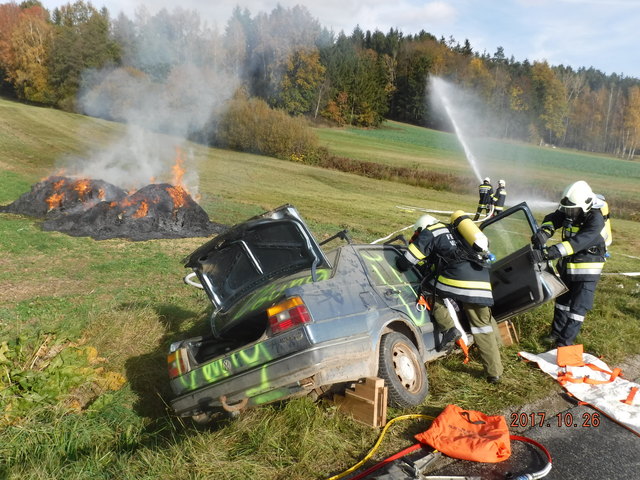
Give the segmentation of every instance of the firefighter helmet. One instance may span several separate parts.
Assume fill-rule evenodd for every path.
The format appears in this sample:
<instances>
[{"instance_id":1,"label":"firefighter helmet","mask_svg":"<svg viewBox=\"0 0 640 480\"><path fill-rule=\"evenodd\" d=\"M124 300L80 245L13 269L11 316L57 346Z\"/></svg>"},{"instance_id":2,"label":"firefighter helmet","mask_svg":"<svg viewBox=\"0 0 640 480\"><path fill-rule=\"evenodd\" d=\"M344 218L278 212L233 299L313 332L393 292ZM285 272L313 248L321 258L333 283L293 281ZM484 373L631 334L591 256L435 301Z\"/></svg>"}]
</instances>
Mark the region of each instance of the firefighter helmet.
<instances>
[{"instance_id":1,"label":"firefighter helmet","mask_svg":"<svg viewBox=\"0 0 640 480\"><path fill-rule=\"evenodd\" d=\"M491 182L490 177L485 177L483 181L485 182L483 183L489 183Z\"/></svg>"},{"instance_id":2,"label":"firefighter helmet","mask_svg":"<svg viewBox=\"0 0 640 480\"><path fill-rule=\"evenodd\" d=\"M564 192L558 208L568 217L576 219L580 214L588 212L592 208L595 196L591 188L586 182L581 180L569 185Z\"/></svg>"},{"instance_id":3,"label":"firefighter helmet","mask_svg":"<svg viewBox=\"0 0 640 480\"><path fill-rule=\"evenodd\" d=\"M504 188L506 185L506 184L504 179L500 179L498 183L499 186Z\"/></svg>"},{"instance_id":4,"label":"firefighter helmet","mask_svg":"<svg viewBox=\"0 0 640 480\"><path fill-rule=\"evenodd\" d=\"M426 214L419 217L414 226L414 230L422 230L425 228L438 222L438 220L432 216L427 214Z\"/></svg>"}]
</instances>

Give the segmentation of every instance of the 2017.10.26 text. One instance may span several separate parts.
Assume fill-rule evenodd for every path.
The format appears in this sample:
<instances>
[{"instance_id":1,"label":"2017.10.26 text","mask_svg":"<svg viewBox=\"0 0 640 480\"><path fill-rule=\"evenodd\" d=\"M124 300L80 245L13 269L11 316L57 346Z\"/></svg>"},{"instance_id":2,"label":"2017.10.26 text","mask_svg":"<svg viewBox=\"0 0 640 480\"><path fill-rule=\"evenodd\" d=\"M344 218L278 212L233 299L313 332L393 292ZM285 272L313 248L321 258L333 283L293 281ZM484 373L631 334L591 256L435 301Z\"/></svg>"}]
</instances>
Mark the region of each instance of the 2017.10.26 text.
<instances>
[{"instance_id":1,"label":"2017.10.26 text","mask_svg":"<svg viewBox=\"0 0 640 480\"><path fill-rule=\"evenodd\" d=\"M553 426L560 427L598 427L600 424L600 414L597 412L586 412L582 414L581 418L575 418L571 412L562 412L557 414L552 417L547 417L546 412L535 412L531 413L519 412L510 413L510 427L549 427Z\"/></svg>"}]
</instances>

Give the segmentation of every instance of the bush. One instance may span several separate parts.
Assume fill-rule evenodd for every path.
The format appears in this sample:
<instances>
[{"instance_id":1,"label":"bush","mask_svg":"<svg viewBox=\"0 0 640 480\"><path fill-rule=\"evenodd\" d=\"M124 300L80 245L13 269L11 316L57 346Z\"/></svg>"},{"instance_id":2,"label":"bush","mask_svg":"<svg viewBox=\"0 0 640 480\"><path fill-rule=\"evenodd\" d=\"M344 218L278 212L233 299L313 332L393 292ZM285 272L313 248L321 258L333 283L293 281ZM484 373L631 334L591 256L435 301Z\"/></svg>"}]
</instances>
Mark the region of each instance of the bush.
<instances>
[{"instance_id":1,"label":"bush","mask_svg":"<svg viewBox=\"0 0 640 480\"><path fill-rule=\"evenodd\" d=\"M219 123L215 143L223 148L271 156L286 160L302 161L308 155L317 149L318 142L315 135L300 117L293 118L283 111L270 108L265 101L255 98L247 98L244 94L239 94L229 102L229 106Z\"/></svg>"}]
</instances>

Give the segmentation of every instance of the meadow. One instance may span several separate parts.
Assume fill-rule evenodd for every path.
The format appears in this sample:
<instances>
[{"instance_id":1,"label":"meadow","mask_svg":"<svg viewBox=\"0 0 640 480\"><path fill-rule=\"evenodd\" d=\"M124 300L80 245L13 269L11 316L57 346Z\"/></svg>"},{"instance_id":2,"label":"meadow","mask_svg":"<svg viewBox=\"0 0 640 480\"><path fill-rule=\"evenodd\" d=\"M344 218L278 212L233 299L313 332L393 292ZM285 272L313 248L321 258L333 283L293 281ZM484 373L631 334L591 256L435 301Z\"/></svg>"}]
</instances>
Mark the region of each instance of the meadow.
<instances>
[{"instance_id":1,"label":"meadow","mask_svg":"<svg viewBox=\"0 0 640 480\"><path fill-rule=\"evenodd\" d=\"M336 475L361 459L374 443L380 431L359 424L340 413L330 403L299 399L251 410L233 420L221 416L205 428L171 415L165 357L170 342L206 331L210 305L204 293L184 284L182 259L207 239L198 238L133 242L122 239L98 241L41 230L39 219L0 213L0 477L10 479L155 479L159 478L220 479L321 479ZM458 193L433 190L280 160L188 144L199 179L199 202L213 221L230 225L287 202L296 206L320 240L347 227L356 241L368 242L412 224L421 212L397 208L401 205L440 210L475 210L477 192ZM0 205L8 204L63 165L66 157L87 158L123 135L124 125L0 99ZM432 392L423 405L409 411L390 410L389 418L408 413L436 415L449 403L490 413L515 412L524 404L561 390L551 379L517 359L517 351L543 351L538 339L547 329L551 316L550 304L515 319L521 344L504 348L505 380L496 387L485 383L477 356L466 366L456 354L427 365ZM640 223L613 218L614 245L591 312L580 337L586 349L614 365L640 352L640 288L637 278L614 274L640 271ZM557 192L575 179L577 164L584 179L609 196L637 201L640 164L556 149L484 141L488 154L478 154L493 178L506 177L512 187L507 203L513 204L522 185L545 185ZM321 142L337 155L371 161L445 171L474 179L453 135L389 122L380 130L315 128ZM415 443L413 435L427 428L428 422L414 419L392 427L375 460L385 457Z\"/></svg>"}]
</instances>

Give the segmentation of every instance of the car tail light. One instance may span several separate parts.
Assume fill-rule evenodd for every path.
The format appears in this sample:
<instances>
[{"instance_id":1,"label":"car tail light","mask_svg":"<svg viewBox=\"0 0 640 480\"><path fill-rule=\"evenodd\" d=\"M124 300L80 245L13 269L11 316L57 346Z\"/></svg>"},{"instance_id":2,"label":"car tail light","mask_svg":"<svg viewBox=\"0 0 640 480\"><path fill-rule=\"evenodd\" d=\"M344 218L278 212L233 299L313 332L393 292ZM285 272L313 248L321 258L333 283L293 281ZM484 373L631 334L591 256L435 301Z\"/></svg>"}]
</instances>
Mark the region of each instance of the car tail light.
<instances>
[{"instance_id":1,"label":"car tail light","mask_svg":"<svg viewBox=\"0 0 640 480\"><path fill-rule=\"evenodd\" d=\"M169 376L171 380L183 374L188 372L190 368L188 360L186 353L183 349L178 349L168 355L167 360L169 368Z\"/></svg>"},{"instance_id":2,"label":"car tail light","mask_svg":"<svg viewBox=\"0 0 640 480\"><path fill-rule=\"evenodd\" d=\"M272 333L276 334L287 330L298 325L311 322L312 318L304 303L300 297L292 297L268 309L267 313Z\"/></svg>"}]
</instances>

